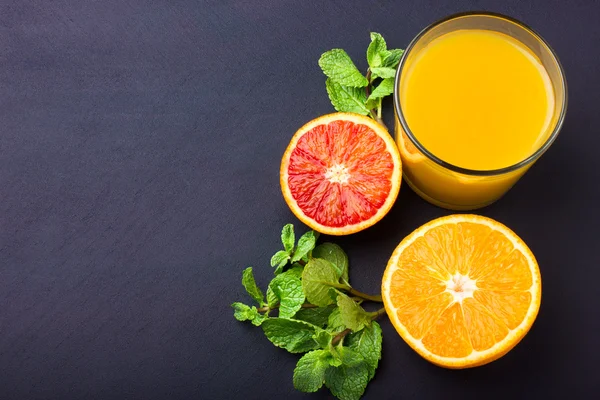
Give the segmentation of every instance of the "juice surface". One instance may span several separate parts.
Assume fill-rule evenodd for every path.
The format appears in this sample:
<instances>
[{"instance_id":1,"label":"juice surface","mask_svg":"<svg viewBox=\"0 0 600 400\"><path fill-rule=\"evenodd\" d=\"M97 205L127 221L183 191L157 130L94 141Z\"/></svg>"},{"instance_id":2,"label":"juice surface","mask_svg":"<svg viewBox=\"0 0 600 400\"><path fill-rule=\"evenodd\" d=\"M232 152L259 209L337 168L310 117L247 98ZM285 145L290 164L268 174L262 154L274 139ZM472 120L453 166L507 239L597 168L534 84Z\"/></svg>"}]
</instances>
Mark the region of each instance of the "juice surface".
<instances>
[{"instance_id":1,"label":"juice surface","mask_svg":"<svg viewBox=\"0 0 600 400\"><path fill-rule=\"evenodd\" d=\"M554 109L554 95L549 76L537 57L524 45L509 36L497 32L484 30L459 30L439 36L417 53L405 66L400 88L400 102L404 116L413 134L424 147L441 160L460 167L478 170L489 170L511 166L533 154L545 141L551 133L549 129Z\"/></svg>"}]
</instances>

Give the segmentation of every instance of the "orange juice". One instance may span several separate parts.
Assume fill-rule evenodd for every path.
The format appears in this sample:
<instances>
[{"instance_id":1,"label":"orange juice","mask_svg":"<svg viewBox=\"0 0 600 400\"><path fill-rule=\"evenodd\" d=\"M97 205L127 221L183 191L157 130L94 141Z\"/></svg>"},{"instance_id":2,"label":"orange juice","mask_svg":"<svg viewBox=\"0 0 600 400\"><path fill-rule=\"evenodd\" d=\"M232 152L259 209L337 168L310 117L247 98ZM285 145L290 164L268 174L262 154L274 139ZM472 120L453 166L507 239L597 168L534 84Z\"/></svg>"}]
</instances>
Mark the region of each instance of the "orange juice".
<instances>
[{"instance_id":1,"label":"orange juice","mask_svg":"<svg viewBox=\"0 0 600 400\"><path fill-rule=\"evenodd\" d=\"M406 71L406 81L400 94L404 115L413 133L422 145L432 153L446 162L465 168L479 170L491 170L510 166L523 160L535 152L546 139L554 108L554 96L549 76L535 55L520 42L502 33L482 30L460 30L438 37L419 53Z\"/></svg>"},{"instance_id":2,"label":"orange juice","mask_svg":"<svg viewBox=\"0 0 600 400\"><path fill-rule=\"evenodd\" d=\"M499 31L484 29L454 29L429 38L425 44L412 46L402 63L395 98L403 123L396 122L396 137L401 151L406 180L417 193L434 204L453 209L470 209L488 205L507 191L531 165L527 160L545 145L557 126L560 111L551 77L539 56L520 40ZM409 129L412 140L406 135Z\"/></svg>"}]
</instances>

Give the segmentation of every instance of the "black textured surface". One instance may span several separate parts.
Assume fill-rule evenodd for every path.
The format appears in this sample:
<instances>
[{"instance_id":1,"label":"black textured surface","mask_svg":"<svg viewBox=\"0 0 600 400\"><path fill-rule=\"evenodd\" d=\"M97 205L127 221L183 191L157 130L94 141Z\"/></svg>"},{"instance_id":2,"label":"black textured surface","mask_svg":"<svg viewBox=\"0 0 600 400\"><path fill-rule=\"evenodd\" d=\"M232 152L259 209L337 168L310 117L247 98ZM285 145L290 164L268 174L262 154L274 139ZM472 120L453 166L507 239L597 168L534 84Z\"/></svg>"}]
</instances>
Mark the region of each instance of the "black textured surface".
<instances>
[{"instance_id":1,"label":"black textured surface","mask_svg":"<svg viewBox=\"0 0 600 400\"><path fill-rule=\"evenodd\" d=\"M254 264L258 282L264 285L272 275L267 260L277 250L281 225L292 220L300 233L306 229L290 213L279 191L278 170L281 156L293 132L306 121L331 110L316 60L325 49L344 47L363 69L369 31L382 32L391 47L404 47L424 26L447 14L474 9L497 11L522 20L538 30L556 50L567 72L570 101L565 127L554 145L503 200L479 212L509 225L527 242L538 258L544 282L541 312L531 332L509 355L487 366L467 371L448 371L425 362L404 344L387 320L383 320L383 360L366 393L366 399L505 398L596 398L598 390L600 277L598 244L600 213L599 165L600 87L600 4L596 1L364 1L219 1L163 0L45 1L3 0L0 11L0 399L264 399L329 398L327 390L310 396L294 391L291 377L297 357L272 346L257 328L233 320L230 302L247 299L240 284L241 269ZM382 222L362 233L335 240L349 252L353 285L366 292L378 292L384 266L397 242L422 223L450 212L430 206L404 186L395 207ZM385 112L390 122L392 110L388 102Z\"/></svg>"}]
</instances>

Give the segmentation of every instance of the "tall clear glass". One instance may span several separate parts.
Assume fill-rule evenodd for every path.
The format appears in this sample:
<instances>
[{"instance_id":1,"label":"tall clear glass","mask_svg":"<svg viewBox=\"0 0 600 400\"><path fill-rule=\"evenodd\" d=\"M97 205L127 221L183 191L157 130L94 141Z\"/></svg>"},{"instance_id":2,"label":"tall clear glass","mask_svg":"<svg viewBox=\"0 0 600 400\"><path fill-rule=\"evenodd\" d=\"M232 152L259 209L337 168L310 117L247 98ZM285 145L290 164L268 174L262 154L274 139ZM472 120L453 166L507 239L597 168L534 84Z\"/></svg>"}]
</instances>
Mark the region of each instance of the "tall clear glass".
<instances>
[{"instance_id":1,"label":"tall clear glass","mask_svg":"<svg viewBox=\"0 0 600 400\"><path fill-rule=\"evenodd\" d=\"M395 128L396 140L402 157L404 178L411 188L424 199L436 205L453 210L468 210L487 206L505 194L533 164L547 150L557 137L563 122L567 106L567 88L564 72L555 53L540 35L522 23L506 16L489 13L465 13L448 17L424 29L408 46L399 65L395 83L394 102L396 115ZM533 54L537 57L549 76L554 94L554 110L550 125L551 132L548 137L534 153L515 164L492 170L472 170L451 164L437 157L418 141L406 120L400 99L403 88L403 75L420 50L442 35L455 31L468 29L487 30L499 32L514 38L530 49Z\"/></svg>"}]
</instances>

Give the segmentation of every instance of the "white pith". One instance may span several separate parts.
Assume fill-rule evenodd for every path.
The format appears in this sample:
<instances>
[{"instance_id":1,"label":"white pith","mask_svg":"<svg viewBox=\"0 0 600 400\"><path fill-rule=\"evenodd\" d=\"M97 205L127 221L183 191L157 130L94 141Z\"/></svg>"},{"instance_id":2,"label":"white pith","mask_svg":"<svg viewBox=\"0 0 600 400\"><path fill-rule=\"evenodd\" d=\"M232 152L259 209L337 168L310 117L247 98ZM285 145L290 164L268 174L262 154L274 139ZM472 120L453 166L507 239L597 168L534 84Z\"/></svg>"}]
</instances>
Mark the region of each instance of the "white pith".
<instances>
[{"instance_id":1,"label":"white pith","mask_svg":"<svg viewBox=\"0 0 600 400\"><path fill-rule=\"evenodd\" d=\"M347 167L342 164L336 164L327 169L325 173L325 178L332 183L336 183L343 184L347 183L351 176Z\"/></svg>"},{"instance_id":2,"label":"white pith","mask_svg":"<svg viewBox=\"0 0 600 400\"><path fill-rule=\"evenodd\" d=\"M463 303L461 302L466 298L473 297L474 290L477 290L476 280L469 279L469 276L460 274L461 273L455 273L446 283L446 291L452 295L455 302Z\"/></svg>"}]
</instances>

